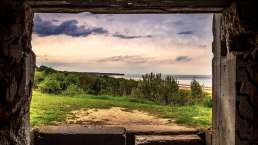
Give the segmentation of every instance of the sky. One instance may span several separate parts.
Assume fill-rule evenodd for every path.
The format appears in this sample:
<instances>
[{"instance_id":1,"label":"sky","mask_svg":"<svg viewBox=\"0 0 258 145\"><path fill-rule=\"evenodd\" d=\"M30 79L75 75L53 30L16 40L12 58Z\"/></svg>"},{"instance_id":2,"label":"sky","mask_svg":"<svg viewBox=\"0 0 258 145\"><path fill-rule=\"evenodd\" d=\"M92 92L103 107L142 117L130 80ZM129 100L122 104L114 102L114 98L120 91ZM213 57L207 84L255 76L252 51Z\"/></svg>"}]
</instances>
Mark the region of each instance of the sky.
<instances>
[{"instance_id":1,"label":"sky","mask_svg":"<svg viewBox=\"0 0 258 145\"><path fill-rule=\"evenodd\" d=\"M141 74L153 72L167 74L210 75L212 72L211 68L212 56L212 42L213 38L212 33L212 14L118 14L93 14L89 13L71 14L61 14L47 13L43 14L37 13L34 17L34 25L32 37L32 47L37 57L37 66L44 65L60 70L86 72L101 72L135 74Z\"/></svg>"}]
</instances>

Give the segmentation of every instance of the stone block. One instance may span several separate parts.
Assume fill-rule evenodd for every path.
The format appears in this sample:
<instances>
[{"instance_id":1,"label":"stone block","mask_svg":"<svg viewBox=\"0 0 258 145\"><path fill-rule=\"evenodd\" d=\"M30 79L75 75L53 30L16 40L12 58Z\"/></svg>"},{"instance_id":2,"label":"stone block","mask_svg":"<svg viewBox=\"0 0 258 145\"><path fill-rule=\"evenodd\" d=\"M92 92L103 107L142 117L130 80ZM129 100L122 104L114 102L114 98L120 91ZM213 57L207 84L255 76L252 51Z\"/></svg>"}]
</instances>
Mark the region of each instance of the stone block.
<instances>
[{"instance_id":1,"label":"stone block","mask_svg":"<svg viewBox=\"0 0 258 145\"><path fill-rule=\"evenodd\" d=\"M93 127L91 128L79 126L67 126L63 127L53 126L49 126L41 128L40 128L35 131L35 145L126 145L126 130L123 128L103 128L97 127L99 128Z\"/></svg>"}]
</instances>

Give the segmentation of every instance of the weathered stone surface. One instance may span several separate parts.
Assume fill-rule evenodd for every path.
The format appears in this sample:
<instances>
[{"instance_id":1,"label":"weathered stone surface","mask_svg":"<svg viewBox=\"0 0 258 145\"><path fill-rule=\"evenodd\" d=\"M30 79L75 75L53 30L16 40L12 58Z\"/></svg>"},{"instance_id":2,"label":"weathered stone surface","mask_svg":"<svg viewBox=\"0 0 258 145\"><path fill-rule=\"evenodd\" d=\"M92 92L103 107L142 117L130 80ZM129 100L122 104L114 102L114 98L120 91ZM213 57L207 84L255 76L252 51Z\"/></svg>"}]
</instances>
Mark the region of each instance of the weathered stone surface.
<instances>
[{"instance_id":1,"label":"weathered stone surface","mask_svg":"<svg viewBox=\"0 0 258 145\"><path fill-rule=\"evenodd\" d=\"M218 145L254 145L258 144L257 140L258 128L257 129L258 123L257 117L258 108L257 104L258 96L258 78L257 43L258 39L257 34L258 19L257 7L258 7L257 3L253 3L246 1L231 3L233 4L227 9L225 9L220 19L221 23L220 31L214 31L215 45L213 45L214 49L214 58L213 67L215 72L214 77L215 77L214 96L215 97L213 127L214 131L213 144Z\"/></svg>"},{"instance_id":2,"label":"weathered stone surface","mask_svg":"<svg viewBox=\"0 0 258 145\"><path fill-rule=\"evenodd\" d=\"M116 0L93 0L95 1L89 0L46 0L48 1L40 0L31 0L29 1L35 12L79 12L86 11L94 13L177 13L181 12L188 13L204 13L221 12L224 8L229 6L231 0L172 0Z\"/></svg>"},{"instance_id":3,"label":"weathered stone surface","mask_svg":"<svg viewBox=\"0 0 258 145\"><path fill-rule=\"evenodd\" d=\"M221 97L220 96L221 85L220 72L221 69L220 64L221 56L223 55L220 55L222 50L221 46L220 35L221 16L221 14L215 14L213 18L213 36L214 40L212 44L212 51L214 55L214 57L212 61L212 85L212 89L213 89L212 93L213 99L212 97L213 105L212 113L213 133L213 137L212 143L213 145L217 145L218 143L217 139L219 139L218 133L219 125L219 121L220 123L219 117Z\"/></svg>"},{"instance_id":4,"label":"weathered stone surface","mask_svg":"<svg viewBox=\"0 0 258 145\"><path fill-rule=\"evenodd\" d=\"M22 1L7 0L9 1L1 1L0 4L0 73L0 145L27 145L30 143L29 134L29 108L31 97L31 88L33 81L35 62L35 56L31 49L31 42L32 22L33 14L29 6Z\"/></svg>"},{"instance_id":5,"label":"weathered stone surface","mask_svg":"<svg viewBox=\"0 0 258 145\"><path fill-rule=\"evenodd\" d=\"M35 135L35 142L33 142L37 145L126 145L126 130L123 128L97 128L95 127L89 128L81 126L68 126L64 127L54 126L46 126L34 131Z\"/></svg>"},{"instance_id":6,"label":"weathered stone surface","mask_svg":"<svg viewBox=\"0 0 258 145\"><path fill-rule=\"evenodd\" d=\"M203 145L203 143L201 139L196 135L176 135L170 136L172 135L160 136L146 135L142 135L140 136L136 136L136 145Z\"/></svg>"}]
</instances>

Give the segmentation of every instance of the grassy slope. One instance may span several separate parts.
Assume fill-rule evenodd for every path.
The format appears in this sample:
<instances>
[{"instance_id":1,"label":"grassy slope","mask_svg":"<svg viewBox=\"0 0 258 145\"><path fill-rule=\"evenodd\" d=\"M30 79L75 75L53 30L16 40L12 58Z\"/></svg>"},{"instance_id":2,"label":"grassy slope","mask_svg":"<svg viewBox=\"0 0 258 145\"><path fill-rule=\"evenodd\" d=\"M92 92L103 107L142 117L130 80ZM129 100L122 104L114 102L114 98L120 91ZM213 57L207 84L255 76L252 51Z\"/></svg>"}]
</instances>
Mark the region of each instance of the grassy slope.
<instances>
[{"instance_id":1,"label":"grassy slope","mask_svg":"<svg viewBox=\"0 0 258 145\"><path fill-rule=\"evenodd\" d=\"M122 107L130 109L136 109L149 112L149 113L165 118L174 118L176 121L178 123L205 128L209 127L211 123L211 108L205 107L200 105L186 106L179 106L175 107L159 105L153 102L145 100L141 100L125 97L101 96L94 96L88 95L71 97L56 95L43 94L37 91L33 91L33 97L31 107L31 122L32 126L35 126L47 124L54 124L52 123L63 121L68 113L71 111L83 108L109 108L114 106L118 107Z\"/></svg>"}]
</instances>

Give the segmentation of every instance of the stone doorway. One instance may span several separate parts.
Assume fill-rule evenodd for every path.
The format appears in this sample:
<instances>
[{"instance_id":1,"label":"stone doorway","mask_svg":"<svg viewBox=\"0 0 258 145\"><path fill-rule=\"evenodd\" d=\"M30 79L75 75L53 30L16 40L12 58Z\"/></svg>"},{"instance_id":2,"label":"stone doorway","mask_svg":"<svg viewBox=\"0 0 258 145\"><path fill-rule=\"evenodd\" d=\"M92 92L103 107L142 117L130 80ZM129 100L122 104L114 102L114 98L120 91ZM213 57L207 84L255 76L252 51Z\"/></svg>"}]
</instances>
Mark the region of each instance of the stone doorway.
<instances>
[{"instance_id":1,"label":"stone doorway","mask_svg":"<svg viewBox=\"0 0 258 145\"><path fill-rule=\"evenodd\" d=\"M192 118L186 120L192 120L193 123L198 122L199 123L195 129L189 126L182 124L177 124L177 119L171 119L167 118L167 120L162 119L159 117L155 117L157 116L155 112L134 109L131 111L128 107L123 108L119 107L113 102L115 107L108 109L90 109L84 108L75 110L69 115L69 119L62 122L57 122L53 121L53 125L63 126L64 128L68 125L80 124L82 126L95 126L122 127L126 128L126 131L132 133L137 134L136 138L141 135L146 135L146 137L138 138L147 142L146 138L152 135L156 137L156 141L165 141L161 138L168 140L176 135L173 134L187 135L192 133L191 138L194 136L198 139L197 133L199 129L205 125L205 127L209 125L210 126L211 112L210 114L211 106L205 106L205 113L202 113L204 109L197 109L197 107L193 107L192 111L194 115L188 116ZM67 35L61 35L60 37L56 35L51 32L43 31L39 31L42 23L48 22L52 24L54 23L56 27L60 26L65 22L75 20L79 22L76 26L83 26L82 22L89 24L95 21L102 22L105 17L109 17L113 18L112 23L105 24L116 28L114 21L118 21L114 15L97 15L86 13L74 14L49 14L43 13L45 14L35 14L34 19L34 31L32 37L32 45L34 52L40 58L37 58L37 62L38 68L36 69L41 69L40 64L44 64L38 61L42 62L42 58L47 59L46 66L51 68L56 69L62 70L62 68L55 67L55 65L51 67L51 62L53 65L53 60L50 58L56 58L62 65L67 63L67 59L71 62L74 58L74 52L78 51L77 45L72 42L76 39L76 42L84 46L80 53L82 56L77 58L86 57L85 62L92 60L95 57L91 58L91 56L97 55L91 52L91 50L97 51L98 50L97 46L94 47L86 45L88 44L84 41L90 41L91 45L95 39L91 40L91 36L97 37L101 37L102 39L101 43L103 44L107 44L105 37L113 37L112 33L114 30L107 29L109 28L102 25L97 25L89 26L89 28L94 27L103 28L109 32L103 39L101 34L81 36L76 38L73 33ZM153 19L158 18L161 20L167 22L169 19L171 23L175 21L183 21L176 18L186 17L184 24L188 26L191 22L195 27L193 31L196 29L207 32L206 35L209 36L207 41L203 39L201 44L197 43L190 43L194 46L186 46L178 47L185 53L180 53L180 56L183 55L189 54L188 57L194 60L198 60L200 58L207 60L206 66L198 65L193 69L189 69L191 66L188 67L189 63L181 63L186 66L181 70L185 72L190 72L194 70L199 70L195 68L201 66L200 69L209 70L209 74L211 74L211 66L212 52L211 48L212 38L212 20L213 14L207 15L209 14L187 14L183 15L181 14L177 15L173 14L170 15L166 14L164 15L160 14L152 15L148 14L144 16L140 14L132 15L127 15L123 14L118 16L125 18L128 17L135 20L141 18L142 21L146 21L151 18ZM51 107L47 108L48 112L45 113L40 113L46 110L43 109L37 114L34 113L35 107L34 103L35 97L37 97L40 92L38 89L39 92L33 94L32 101L31 110L33 110L31 113L31 120L41 120L52 114L51 112L53 112ZM142 31L148 33L152 37L161 37L157 34L170 32L173 30L165 30L159 29L158 33L146 30ZM164 55L162 55L162 59L169 59L174 60L176 52L174 51L170 51L171 53ZM162 43L164 48L161 50L155 49L154 55L156 55L161 51L167 47L167 49L173 49L173 44L169 45L166 41L166 43ZM151 44L159 44L159 41L155 40L155 38L142 38L138 40L148 41L153 40ZM196 35L189 35L184 39L191 41L191 37L199 37L200 32L197 30L195 32ZM102 51L107 51L106 54L112 52L114 45L113 47L112 43L108 50L104 49L107 45L104 48L100 46ZM71 34L75 37L70 37L68 41L56 40L62 36L67 36L64 38L68 39L67 37ZM60 56L68 49L73 51L69 53L60 61ZM195 57L189 53L184 51L194 51L196 55L201 54L202 57ZM166 27L166 24L160 21L155 24L161 27ZM115 44L116 47L120 46L123 50L128 48L127 47L118 45L121 43L117 42ZM131 31L135 31L139 29L133 27L125 27ZM200 44L208 46L208 48L197 48ZM143 57L147 57L143 54L148 54L152 52L148 51L142 53L145 51L141 51ZM167 38L172 40L175 39L180 36L172 36ZM138 43L134 41L130 41L126 39L128 45L134 43ZM102 59L109 58L104 54L100 53ZM151 68L158 68L152 64L157 62L152 60ZM42 97L42 104L45 104L47 99ZM92 17L97 17L97 20L86 20ZM190 81L193 79L189 79L189 82L182 82L186 85L190 85ZM211 90L211 81L209 82L207 89ZM132 25L137 25L138 21L134 21ZM80 43L78 39L86 37ZM62 96L61 92L57 91L57 95ZM69 20L63 20L64 17L69 17ZM146 47L142 46L146 50L152 49L149 47L145 48ZM171 110L182 110L175 107L175 109L171 108ZM40 39L46 44L42 46ZM120 41L125 41L125 39L114 39ZM97 61L96 65L101 65L101 62ZM201 70L199 74L203 74L206 73ZM36 84L34 81L34 86L37 85L39 81L36 81ZM123 22L119 22L119 27L124 27L120 24ZM185 89L189 89L191 88L185 85ZM70 105L64 104L61 106L74 106ZM135 49L132 45L129 50ZM184 114L188 114L189 111L181 113ZM64 68L64 70L69 71L69 68ZM56 106L59 106L60 103L56 102ZM83 17L85 14L88 16L84 19ZM193 29L189 26L190 28L183 30L189 30ZM134 36L134 33L130 34L126 34L128 35ZM137 51L144 49L139 47ZM119 56L125 56L121 52ZM41 106L41 104L37 102L37 106ZM200 105L200 108L204 108L204 105ZM147 28L146 24L151 24L148 21L145 25ZM124 32L120 32L121 34L126 35ZM130 56L131 54L126 53L126 57L128 55ZM82 59L79 63L84 63ZM76 67L76 62L72 65ZM202 121L204 125L199 125ZM139 36L145 36L144 33ZM34 43L36 42L40 43L37 45ZM178 117L174 118L180 118L180 112ZM92 71L90 70L85 69L87 73L87 71ZM51 44L47 44L50 40ZM187 140L187 136L183 138ZM85 29L88 28L86 24ZM74 114L76 117L72 118ZM107 43L109 44L112 39ZM44 53L40 52L41 49ZM48 25L44 26L48 28ZM36 27L39 30L35 30ZM207 38L206 36L201 38ZM129 40L135 40L134 38ZM161 59L159 56L157 59ZM50 103L49 106L53 106ZM100 106L104 106L101 103ZM199 116L197 114L203 114ZM139 118L135 118L136 115ZM85 66L87 69L87 64ZM83 66L80 68L85 68ZM43 114L41 116L38 114ZM61 17L60 19L57 17ZM42 70L44 69L42 66ZM183 118L187 118L187 116ZM80 19L76 18L79 17ZM202 20L205 19L206 21ZM137 54L136 52L133 53Z\"/></svg>"},{"instance_id":2,"label":"stone doorway","mask_svg":"<svg viewBox=\"0 0 258 145\"><path fill-rule=\"evenodd\" d=\"M198 12L219 12L222 14L214 17L214 24L221 24L220 28L214 26L214 41L213 45L214 59L213 64L214 92L213 96L215 101L214 111L213 132L212 139L214 145L237 145L258 144L257 137L258 132L257 125L258 120L257 116L257 81L257 32L257 3L253 1L219 1L221 0L195 2L191 1L183 2L175 1L171 3L166 1L141 2L135 1L112 1L104 2L98 1L94 2L70 1L22 1L10 0L1 2L0 16L2 20L0 24L1 35L0 38L0 96L0 142L4 145L26 145L30 144L29 115L29 106L31 98L31 90L33 81L35 62L35 56L31 49L31 39L33 10L45 12L80 11L87 9L94 12L103 13L162 13L185 12L191 13Z\"/></svg>"}]
</instances>

